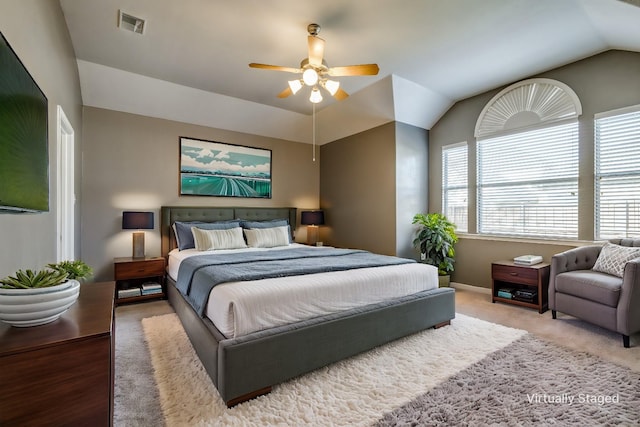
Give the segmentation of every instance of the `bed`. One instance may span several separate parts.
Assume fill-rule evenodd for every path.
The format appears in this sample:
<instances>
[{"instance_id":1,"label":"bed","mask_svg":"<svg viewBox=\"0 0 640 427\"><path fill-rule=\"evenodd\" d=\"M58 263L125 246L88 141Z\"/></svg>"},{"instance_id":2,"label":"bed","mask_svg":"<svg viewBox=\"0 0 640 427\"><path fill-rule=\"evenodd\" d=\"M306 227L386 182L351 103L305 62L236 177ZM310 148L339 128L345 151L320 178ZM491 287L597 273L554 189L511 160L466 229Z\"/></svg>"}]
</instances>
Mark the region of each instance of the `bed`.
<instances>
[{"instance_id":1,"label":"bed","mask_svg":"<svg viewBox=\"0 0 640 427\"><path fill-rule=\"evenodd\" d=\"M276 324L266 329L253 330L237 335L216 326L204 312L193 307L193 302L179 290L175 270L167 278L168 299L181 321L194 348L222 398L229 407L262 394L268 393L274 385L321 367L421 330L446 325L455 316L454 290L450 288L431 288L364 305L283 324ZM296 208L200 207L165 206L161 208L161 239L162 253L167 259L177 245L172 225L177 221L201 221L205 223L238 219L261 221L287 219L290 224L296 225Z\"/></svg>"}]
</instances>

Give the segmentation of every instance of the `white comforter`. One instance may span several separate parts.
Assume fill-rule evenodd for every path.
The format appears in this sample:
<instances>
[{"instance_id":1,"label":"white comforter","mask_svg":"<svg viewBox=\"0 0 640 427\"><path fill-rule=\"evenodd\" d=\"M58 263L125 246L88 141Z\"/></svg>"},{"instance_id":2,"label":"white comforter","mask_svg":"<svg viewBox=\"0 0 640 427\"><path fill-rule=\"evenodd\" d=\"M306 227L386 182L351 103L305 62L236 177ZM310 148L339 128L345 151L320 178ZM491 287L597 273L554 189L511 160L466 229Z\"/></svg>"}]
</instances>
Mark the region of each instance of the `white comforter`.
<instances>
[{"instance_id":1,"label":"white comforter","mask_svg":"<svg viewBox=\"0 0 640 427\"><path fill-rule=\"evenodd\" d=\"M230 282L215 286L211 291L206 310L206 315L227 338L237 337L257 331L392 299L438 287L437 268L428 265L416 263L381 267L369 268L242 282ZM226 250L205 252L192 250L174 251L169 254L169 275L176 280L180 262L189 256L233 252ZM275 250L293 247L289 245L281 248L232 250L234 252L256 250Z\"/></svg>"}]
</instances>

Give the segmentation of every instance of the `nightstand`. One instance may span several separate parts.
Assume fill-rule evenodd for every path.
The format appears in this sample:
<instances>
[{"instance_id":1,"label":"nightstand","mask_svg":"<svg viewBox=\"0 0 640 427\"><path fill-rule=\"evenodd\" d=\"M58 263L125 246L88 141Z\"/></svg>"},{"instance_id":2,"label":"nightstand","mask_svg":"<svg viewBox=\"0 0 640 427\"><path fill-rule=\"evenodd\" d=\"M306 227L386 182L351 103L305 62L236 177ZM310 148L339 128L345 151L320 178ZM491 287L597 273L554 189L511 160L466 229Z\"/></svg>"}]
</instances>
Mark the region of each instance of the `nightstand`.
<instances>
[{"instance_id":1,"label":"nightstand","mask_svg":"<svg viewBox=\"0 0 640 427\"><path fill-rule=\"evenodd\" d=\"M165 259L162 257L149 257L143 258L121 257L119 258L114 258L114 278L116 282L116 304L120 304L154 299L165 298L166 295L164 282L165 272Z\"/></svg>"},{"instance_id":2,"label":"nightstand","mask_svg":"<svg viewBox=\"0 0 640 427\"><path fill-rule=\"evenodd\" d=\"M498 261L492 263L492 303L497 301L536 309L541 313L545 312L548 308L548 288L550 269L550 264L546 263L540 263L532 265L522 265L516 264L512 261ZM535 296L530 299L524 298L518 296L519 291L524 291Z\"/></svg>"}]
</instances>

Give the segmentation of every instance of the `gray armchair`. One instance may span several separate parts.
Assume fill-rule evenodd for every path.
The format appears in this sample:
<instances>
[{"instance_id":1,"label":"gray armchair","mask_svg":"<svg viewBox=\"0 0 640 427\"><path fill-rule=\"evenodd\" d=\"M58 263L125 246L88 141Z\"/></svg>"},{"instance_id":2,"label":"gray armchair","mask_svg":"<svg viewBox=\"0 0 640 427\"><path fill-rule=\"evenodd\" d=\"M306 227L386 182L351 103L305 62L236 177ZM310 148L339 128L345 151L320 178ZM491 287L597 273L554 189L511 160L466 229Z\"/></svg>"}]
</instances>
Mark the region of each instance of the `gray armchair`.
<instances>
[{"instance_id":1,"label":"gray armchair","mask_svg":"<svg viewBox=\"0 0 640 427\"><path fill-rule=\"evenodd\" d=\"M640 257L625 263L623 278L591 270L602 248L601 246L584 246L569 250L553 256L551 262L548 299L553 319L555 319L557 311L579 318L609 330L622 334L624 347L630 347L630 335L640 331ZM620 245L640 247L640 239L616 239L609 242Z\"/></svg>"}]
</instances>

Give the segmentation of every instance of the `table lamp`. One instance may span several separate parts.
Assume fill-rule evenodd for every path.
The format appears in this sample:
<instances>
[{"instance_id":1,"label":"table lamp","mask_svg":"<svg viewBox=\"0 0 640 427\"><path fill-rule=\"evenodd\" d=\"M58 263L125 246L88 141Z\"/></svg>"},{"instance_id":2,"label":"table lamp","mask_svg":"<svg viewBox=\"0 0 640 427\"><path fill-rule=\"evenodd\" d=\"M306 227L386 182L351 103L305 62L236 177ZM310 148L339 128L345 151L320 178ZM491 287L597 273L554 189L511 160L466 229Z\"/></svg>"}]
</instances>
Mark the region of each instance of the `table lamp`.
<instances>
[{"instance_id":1,"label":"table lamp","mask_svg":"<svg viewBox=\"0 0 640 427\"><path fill-rule=\"evenodd\" d=\"M316 245L318 240L318 225L324 225L324 214L322 210L316 210L312 211L301 211L301 225L307 225L307 245Z\"/></svg>"},{"instance_id":2,"label":"table lamp","mask_svg":"<svg viewBox=\"0 0 640 427\"><path fill-rule=\"evenodd\" d=\"M133 229L137 230L154 229L154 212L142 212L124 211L122 217L122 229ZM144 231L133 232L133 258L145 258L144 237Z\"/></svg>"}]
</instances>

